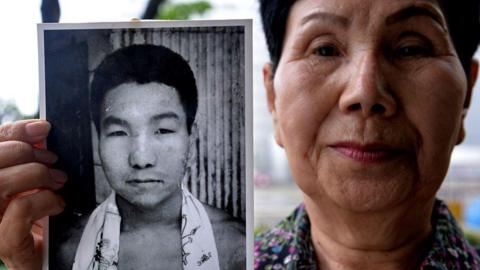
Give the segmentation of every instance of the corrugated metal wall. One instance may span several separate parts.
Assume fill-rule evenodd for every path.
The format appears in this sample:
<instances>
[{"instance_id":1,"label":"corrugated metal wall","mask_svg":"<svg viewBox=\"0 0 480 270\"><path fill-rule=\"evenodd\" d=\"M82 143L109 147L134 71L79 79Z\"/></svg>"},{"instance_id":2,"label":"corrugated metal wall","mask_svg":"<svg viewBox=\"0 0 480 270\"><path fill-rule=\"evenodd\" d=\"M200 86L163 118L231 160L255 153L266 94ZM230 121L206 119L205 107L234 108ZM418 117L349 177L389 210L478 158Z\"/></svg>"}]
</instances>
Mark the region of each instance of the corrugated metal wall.
<instances>
[{"instance_id":1,"label":"corrugated metal wall","mask_svg":"<svg viewBox=\"0 0 480 270\"><path fill-rule=\"evenodd\" d=\"M198 90L199 101L197 115L192 131L186 184L191 192L202 201L208 204L225 210L235 216L245 220L245 187L245 141L244 84L245 80L244 67L244 27L206 27L202 28L129 29L105 30L103 35L92 37L88 43L92 49L89 58L91 75L95 68L107 54L116 49L134 44L147 44L162 45L169 48L183 56L189 63L196 78ZM98 157L95 157L96 173L97 201L101 201L110 192L106 189L104 175L99 167Z\"/></svg>"}]
</instances>

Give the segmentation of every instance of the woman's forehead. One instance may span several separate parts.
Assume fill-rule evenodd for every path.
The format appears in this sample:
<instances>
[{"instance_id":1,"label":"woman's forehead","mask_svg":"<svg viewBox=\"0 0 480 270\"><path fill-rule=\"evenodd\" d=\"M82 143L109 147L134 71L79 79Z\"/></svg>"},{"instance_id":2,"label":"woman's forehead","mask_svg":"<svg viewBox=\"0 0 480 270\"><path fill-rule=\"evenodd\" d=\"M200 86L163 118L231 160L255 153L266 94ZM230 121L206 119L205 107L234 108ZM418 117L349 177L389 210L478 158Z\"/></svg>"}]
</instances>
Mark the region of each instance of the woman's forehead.
<instances>
[{"instance_id":1,"label":"woman's forehead","mask_svg":"<svg viewBox=\"0 0 480 270\"><path fill-rule=\"evenodd\" d=\"M393 1L377 0L301 0L295 2L291 8L288 21L296 21L303 24L306 20L314 18L318 15L327 14L335 16L342 19L337 21L346 24L350 23L354 20L361 19L365 21L387 21L388 17L407 8L413 11L426 10L418 15L426 15L430 14L440 20L445 24L442 12L439 5L438 1L432 0L397 0ZM330 19L335 17L330 16L325 19Z\"/></svg>"}]
</instances>

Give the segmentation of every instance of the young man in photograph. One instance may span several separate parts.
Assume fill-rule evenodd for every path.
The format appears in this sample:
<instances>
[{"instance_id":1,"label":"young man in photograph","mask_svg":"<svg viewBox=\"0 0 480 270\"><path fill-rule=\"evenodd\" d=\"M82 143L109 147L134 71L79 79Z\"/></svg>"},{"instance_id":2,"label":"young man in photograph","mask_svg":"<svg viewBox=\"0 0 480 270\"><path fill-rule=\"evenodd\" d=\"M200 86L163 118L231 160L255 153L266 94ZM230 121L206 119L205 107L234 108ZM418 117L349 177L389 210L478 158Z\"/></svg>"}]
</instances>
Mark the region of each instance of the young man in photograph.
<instances>
[{"instance_id":1,"label":"young man in photograph","mask_svg":"<svg viewBox=\"0 0 480 270\"><path fill-rule=\"evenodd\" d=\"M98 151L103 170L113 193L90 214L86 215L82 224L72 229L70 240L60 248L60 260L65 267L72 267L76 270L95 269L201 269L209 270L222 269L245 269L245 236L244 225L236 221L225 212L200 202L182 184L187 164L189 137L197 110L197 89L194 76L187 62L179 55L165 47L149 45L134 45L116 51L106 57L95 71L91 85L91 112L98 134Z\"/></svg>"}]
</instances>

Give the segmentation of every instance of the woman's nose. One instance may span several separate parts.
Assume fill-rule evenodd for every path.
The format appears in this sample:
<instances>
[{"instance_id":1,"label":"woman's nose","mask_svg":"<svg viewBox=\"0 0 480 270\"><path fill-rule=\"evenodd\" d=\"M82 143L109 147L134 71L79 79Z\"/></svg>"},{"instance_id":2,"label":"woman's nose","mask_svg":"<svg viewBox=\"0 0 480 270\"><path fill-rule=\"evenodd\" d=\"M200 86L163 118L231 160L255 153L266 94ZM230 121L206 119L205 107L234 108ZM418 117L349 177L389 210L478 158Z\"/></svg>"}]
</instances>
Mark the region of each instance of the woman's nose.
<instances>
[{"instance_id":1,"label":"woman's nose","mask_svg":"<svg viewBox=\"0 0 480 270\"><path fill-rule=\"evenodd\" d=\"M131 150L129 156L129 164L132 168L137 169L144 169L156 166L156 156L151 146L150 141L146 136L140 135L132 139Z\"/></svg>"},{"instance_id":2,"label":"woman's nose","mask_svg":"<svg viewBox=\"0 0 480 270\"><path fill-rule=\"evenodd\" d=\"M351 61L355 66L350 69L352 71L347 84L340 97L339 102L340 111L349 114L358 114L365 118L377 115L387 117L394 115L397 109L397 104L394 96L391 91L389 82L385 75L385 70L382 69L380 62L377 56L372 52L365 51L363 55L356 61Z\"/></svg>"}]
</instances>

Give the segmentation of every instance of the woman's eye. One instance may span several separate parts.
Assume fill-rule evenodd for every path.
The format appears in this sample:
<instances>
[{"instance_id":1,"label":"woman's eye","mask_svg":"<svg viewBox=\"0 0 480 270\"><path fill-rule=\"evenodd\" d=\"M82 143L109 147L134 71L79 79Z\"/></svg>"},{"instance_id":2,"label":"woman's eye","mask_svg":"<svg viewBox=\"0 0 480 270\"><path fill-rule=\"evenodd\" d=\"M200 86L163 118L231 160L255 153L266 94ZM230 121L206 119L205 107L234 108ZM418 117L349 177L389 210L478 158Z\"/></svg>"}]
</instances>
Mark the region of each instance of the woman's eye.
<instances>
[{"instance_id":1,"label":"woman's eye","mask_svg":"<svg viewBox=\"0 0 480 270\"><path fill-rule=\"evenodd\" d=\"M167 134L172 133L175 131L168 129L161 128L159 129L154 133L157 134Z\"/></svg>"},{"instance_id":2,"label":"woman's eye","mask_svg":"<svg viewBox=\"0 0 480 270\"><path fill-rule=\"evenodd\" d=\"M425 46L412 45L410 46L403 46L399 48L395 49L394 54L395 57L400 58L422 57L427 57L431 55L432 53L430 48Z\"/></svg>"},{"instance_id":3,"label":"woman's eye","mask_svg":"<svg viewBox=\"0 0 480 270\"><path fill-rule=\"evenodd\" d=\"M112 137L127 136L127 133L124 131L115 131L107 133L107 137Z\"/></svg>"},{"instance_id":4,"label":"woman's eye","mask_svg":"<svg viewBox=\"0 0 480 270\"><path fill-rule=\"evenodd\" d=\"M331 45L322 45L324 46L317 47L314 52L314 54L319 56L326 57L333 57L340 56L340 52L335 46Z\"/></svg>"}]
</instances>

